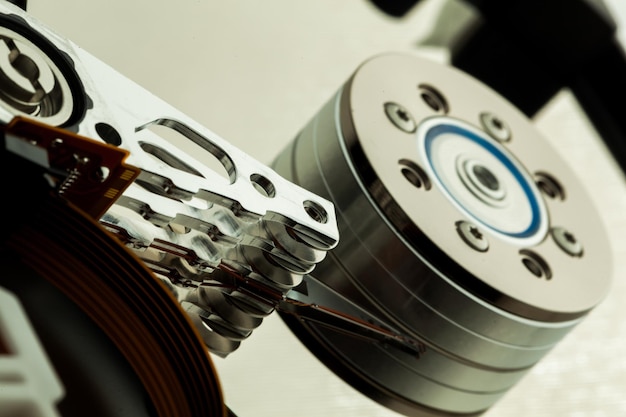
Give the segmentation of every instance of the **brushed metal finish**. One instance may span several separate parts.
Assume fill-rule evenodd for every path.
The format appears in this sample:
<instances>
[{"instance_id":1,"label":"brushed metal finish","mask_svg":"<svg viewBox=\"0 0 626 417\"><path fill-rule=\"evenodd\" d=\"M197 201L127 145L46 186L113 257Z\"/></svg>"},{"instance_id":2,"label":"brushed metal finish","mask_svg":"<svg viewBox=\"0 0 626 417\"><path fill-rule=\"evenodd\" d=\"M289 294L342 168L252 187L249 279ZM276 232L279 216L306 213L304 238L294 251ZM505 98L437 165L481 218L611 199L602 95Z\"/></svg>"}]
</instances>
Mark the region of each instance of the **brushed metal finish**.
<instances>
[{"instance_id":1,"label":"brushed metal finish","mask_svg":"<svg viewBox=\"0 0 626 417\"><path fill-rule=\"evenodd\" d=\"M287 323L328 366L371 397L403 413L421 415L435 409L445 413L480 413L488 408L585 316L607 291L611 273L608 243L597 212L593 209L576 178L534 128L515 109L484 86L457 71L410 55L390 54L376 57L362 65L336 96L332 98L275 161L274 166L285 177L334 202L342 241L312 273L317 280L391 325L423 342L428 350L417 361L389 348L359 343L320 326L300 324L286 318ZM480 129L480 113L495 108L513 133L508 150L530 173L541 168L555 174L570 193L566 201L545 201L537 189L532 194L546 206L546 216L538 237L527 240L506 237L486 231L490 246L482 253L468 246L457 234L455 221L473 221L445 196L440 183L429 188L417 186L402 175L400 160L410 160L424 166L424 156L419 154L416 136L397 128L388 120L384 106L391 101L405 107L420 124L459 119ZM594 247L595 254L577 259L566 255L546 234L550 221L576 225ZM525 268L519 251L530 247L548 259L554 275L551 281L540 281ZM442 117L417 96L417 86L426 82L445 95L448 114ZM583 227L571 221L583 211L588 220ZM330 302L322 290L319 303ZM589 290L592 274L595 288ZM506 146L493 140L493 146ZM541 288L546 294L535 294Z\"/></svg>"},{"instance_id":2,"label":"brushed metal finish","mask_svg":"<svg viewBox=\"0 0 626 417\"><path fill-rule=\"evenodd\" d=\"M0 7L0 43L9 56L0 60L0 123L7 124L16 116L27 116L130 151L127 163L141 169L139 176L100 220L103 226L122 240L162 279L185 306L198 330L216 354L227 355L261 322L247 310L225 298L238 287L233 277L258 283L262 289L283 294L300 282L338 241L334 209L331 203L287 181L272 170L164 101L155 96L15 6L4 2ZM203 286L219 288L223 296L202 290ZM274 301L268 300L268 315Z\"/></svg>"}]
</instances>

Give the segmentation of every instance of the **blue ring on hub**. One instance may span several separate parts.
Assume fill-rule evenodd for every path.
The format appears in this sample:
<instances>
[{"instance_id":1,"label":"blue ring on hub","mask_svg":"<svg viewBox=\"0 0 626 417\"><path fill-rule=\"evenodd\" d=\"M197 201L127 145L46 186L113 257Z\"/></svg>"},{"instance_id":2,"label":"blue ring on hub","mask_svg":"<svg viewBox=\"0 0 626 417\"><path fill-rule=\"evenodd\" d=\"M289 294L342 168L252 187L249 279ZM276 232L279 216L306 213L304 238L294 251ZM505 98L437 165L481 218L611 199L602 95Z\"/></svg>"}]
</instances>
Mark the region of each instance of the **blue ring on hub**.
<instances>
[{"instance_id":1,"label":"blue ring on hub","mask_svg":"<svg viewBox=\"0 0 626 417\"><path fill-rule=\"evenodd\" d=\"M508 169L520 185L529 202L531 208L532 220L529 226L524 231L517 233L510 233L495 228L477 218L470 210L465 209L463 205L445 185L434 168L433 171L449 196L461 207L471 214L474 219L493 230L504 235L516 238L524 238L532 236L540 229L540 205L530 185L521 172L515 165L508 156L489 140L480 136L475 133L460 126L443 123L430 128L426 133L424 137L424 145L426 156L428 163L432 169L432 147L433 143L440 135L448 133L458 135L467 139L479 145L490 153Z\"/></svg>"}]
</instances>

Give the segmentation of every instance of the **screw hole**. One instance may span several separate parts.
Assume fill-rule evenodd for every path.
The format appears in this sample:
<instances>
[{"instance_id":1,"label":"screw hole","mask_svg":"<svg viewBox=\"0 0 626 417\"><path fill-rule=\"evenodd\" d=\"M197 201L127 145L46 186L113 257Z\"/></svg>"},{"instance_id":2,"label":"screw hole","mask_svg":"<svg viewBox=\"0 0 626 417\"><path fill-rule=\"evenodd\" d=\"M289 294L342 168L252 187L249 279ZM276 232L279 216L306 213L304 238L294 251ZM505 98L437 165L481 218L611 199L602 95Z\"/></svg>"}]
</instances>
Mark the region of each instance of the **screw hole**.
<instances>
[{"instance_id":1,"label":"screw hole","mask_svg":"<svg viewBox=\"0 0 626 417\"><path fill-rule=\"evenodd\" d=\"M407 181L408 181L417 188L422 188L422 187L426 190L430 190L431 186L431 183L425 171L419 166L415 163L407 159L402 159L398 162L401 168L401 172Z\"/></svg>"},{"instance_id":2,"label":"screw hole","mask_svg":"<svg viewBox=\"0 0 626 417\"><path fill-rule=\"evenodd\" d=\"M534 275L539 278L541 278L543 274L541 269L536 263L536 262L529 258L524 258L523 257L522 262L530 272Z\"/></svg>"},{"instance_id":3,"label":"screw hole","mask_svg":"<svg viewBox=\"0 0 626 417\"><path fill-rule=\"evenodd\" d=\"M449 112L449 106L446 100L442 94L438 90L431 86L427 84L421 84L417 86L420 92L420 96L427 106L431 108L434 112L446 114Z\"/></svg>"},{"instance_id":4,"label":"screw hole","mask_svg":"<svg viewBox=\"0 0 626 417\"><path fill-rule=\"evenodd\" d=\"M110 125L106 123L100 122L95 125L96 132L102 140L111 145L116 146L120 146L122 142L122 138L116 129Z\"/></svg>"},{"instance_id":5,"label":"screw hole","mask_svg":"<svg viewBox=\"0 0 626 417\"><path fill-rule=\"evenodd\" d=\"M547 196L552 199L564 200L566 195L565 196L565 191L561 184L551 175L545 172L540 171L535 173L536 183L537 187Z\"/></svg>"},{"instance_id":6,"label":"screw hole","mask_svg":"<svg viewBox=\"0 0 626 417\"><path fill-rule=\"evenodd\" d=\"M552 277L552 273L550 268L546 261L542 257L536 253L529 250L524 249L519 252L522 257L522 261L523 265L527 268L529 272L538 278L544 278L549 281Z\"/></svg>"},{"instance_id":7,"label":"screw hole","mask_svg":"<svg viewBox=\"0 0 626 417\"><path fill-rule=\"evenodd\" d=\"M322 206L315 202L310 200L306 200L303 204L304 209L307 214L315 221L319 223L325 224L328 220L328 215L326 211Z\"/></svg>"},{"instance_id":8,"label":"screw hole","mask_svg":"<svg viewBox=\"0 0 626 417\"><path fill-rule=\"evenodd\" d=\"M276 194L275 187L271 181L265 177L259 174L253 174L250 176L250 180L255 189L262 195L269 198L274 198Z\"/></svg>"}]
</instances>

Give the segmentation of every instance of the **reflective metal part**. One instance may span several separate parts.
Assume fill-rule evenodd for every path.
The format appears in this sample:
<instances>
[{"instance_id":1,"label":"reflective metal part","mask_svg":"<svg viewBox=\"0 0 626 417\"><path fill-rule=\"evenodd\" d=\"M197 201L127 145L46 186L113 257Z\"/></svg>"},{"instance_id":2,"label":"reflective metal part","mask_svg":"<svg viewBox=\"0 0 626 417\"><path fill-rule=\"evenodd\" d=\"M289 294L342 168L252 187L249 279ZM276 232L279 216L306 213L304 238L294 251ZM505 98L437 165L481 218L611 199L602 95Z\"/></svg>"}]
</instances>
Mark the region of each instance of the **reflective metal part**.
<instances>
[{"instance_id":1,"label":"reflective metal part","mask_svg":"<svg viewBox=\"0 0 626 417\"><path fill-rule=\"evenodd\" d=\"M480 119L482 126L488 134L492 136L495 139L501 142L507 142L511 140L512 135L509 127L504 121L493 114L488 112L485 112L480 114Z\"/></svg>"},{"instance_id":2,"label":"reflective metal part","mask_svg":"<svg viewBox=\"0 0 626 417\"><path fill-rule=\"evenodd\" d=\"M312 272L320 287L309 286L309 296L322 305L333 305L337 297L325 294L326 287L401 333L422 342L425 350L418 359L390 346L361 342L325 327L284 317L292 329L321 360L355 387L385 405L408 415L479 415L501 397L605 296L612 273L609 245L598 213L574 174L523 115L491 90L459 71L411 55L390 54L376 57L364 63L273 164L279 173L334 202L337 209L341 242ZM552 224L576 228L576 237L586 243L584 257L570 256L549 234ZM383 105L387 103L400 103L418 124L412 136L388 122ZM484 127L484 114L494 108L505 122L509 133L524 140L501 141ZM547 172L567 190L567 199L556 198L544 199L545 188L530 174Z\"/></svg>"},{"instance_id":3,"label":"reflective metal part","mask_svg":"<svg viewBox=\"0 0 626 417\"><path fill-rule=\"evenodd\" d=\"M279 296L260 306L256 296L235 292L231 274L260 286L259 292L283 295L300 282L339 240L333 204L295 185L128 79L10 4L0 4L0 46L4 45L6 54L0 57L0 122L6 124L15 116L29 116L48 124L60 126L86 137L97 139L130 152L127 163L141 169L139 176L101 219L101 224L131 247L160 276L167 280L209 345L219 354L227 355L261 322L261 317L271 312ZM79 170L69 175L61 187L60 193L70 190L80 174Z\"/></svg>"},{"instance_id":4,"label":"reflective metal part","mask_svg":"<svg viewBox=\"0 0 626 417\"><path fill-rule=\"evenodd\" d=\"M408 133L413 133L416 129L416 124L412 117L405 108L398 104L393 102L389 102L384 104L385 113L391 122L398 128Z\"/></svg>"},{"instance_id":5,"label":"reflective metal part","mask_svg":"<svg viewBox=\"0 0 626 417\"><path fill-rule=\"evenodd\" d=\"M480 252L484 252L488 250L489 246L488 241L482 232L474 225L466 221L458 221L456 225L457 230L462 239L471 247L476 250Z\"/></svg>"},{"instance_id":6,"label":"reflective metal part","mask_svg":"<svg viewBox=\"0 0 626 417\"><path fill-rule=\"evenodd\" d=\"M551 232L553 238L559 247L568 254L572 256L579 257L583 255L583 248L582 244L578 241L574 234L565 229L561 227L554 227Z\"/></svg>"},{"instance_id":7,"label":"reflective metal part","mask_svg":"<svg viewBox=\"0 0 626 417\"><path fill-rule=\"evenodd\" d=\"M606 293L611 270L610 251L596 211L571 171L521 114L484 86L457 71L410 56L386 55L366 62L274 164L287 180L247 155L12 6L0 4L0 24L8 58L0 66L3 72L0 123L7 123L16 115L26 115L130 151L128 163L142 168L138 179L100 220L103 226L134 250L176 296L212 353L228 356L275 308L290 314L290 326L329 366L369 396L405 414L442 415L477 415L487 409L511 387L594 307ZM578 251L565 233L549 236L554 225L576 229L576 241L585 242L585 256L570 256ZM72 192L83 171L76 168L59 187L63 194ZM75 166L91 162L75 154ZM338 241L337 219L343 242L330 253ZM499 119L484 117L495 108ZM503 140L504 132L522 140ZM385 103L398 103L394 112ZM297 181L308 190L293 185L289 180ZM108 176L103 168L95 178Z\"/></svg>"},{"instance_id":8,"label":"reflective metal part","mask_svg":"<svg viewBox=\"0 0 626 417\"><path fill-rule=\"evenodd\" d=\"M71 90L66 77L55 63L33 42L21 34L6 27L0 27L0 105L10 112L16 114L34 116L54 125L61 125L68 121L74 106Z\"/></svg>"},{"instance_id":9,"label":"reflective metal part","mask_svg":"<svg viewBox=\"0 0 626 417\"><path fill-rule=\"evenodd\" d=\"M417 132L417 152L422 157L425 170L439 187L445 197L461 212L485 229L518 246L533 245L543 240L548 230L548 219L547 210L533 179L510 151L479 129L453 117L433 117L421 122Z\"/></svg>"}]
</instances>

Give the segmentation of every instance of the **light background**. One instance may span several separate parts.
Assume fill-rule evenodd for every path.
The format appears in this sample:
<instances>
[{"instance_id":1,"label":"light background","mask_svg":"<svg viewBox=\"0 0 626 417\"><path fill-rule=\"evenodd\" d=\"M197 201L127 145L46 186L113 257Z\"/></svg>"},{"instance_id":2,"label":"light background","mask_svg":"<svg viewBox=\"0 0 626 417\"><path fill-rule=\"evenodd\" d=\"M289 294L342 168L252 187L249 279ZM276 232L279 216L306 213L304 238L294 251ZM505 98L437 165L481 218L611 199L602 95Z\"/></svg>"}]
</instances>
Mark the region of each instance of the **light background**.
<instances>
[{"instance_id":1,"label":"light background","mask_svg":"<svg viewBox=\"0 0 626 417\"><path fill-rule=\"evenodd\" d=\"M133 0L81 1L77 0L29 0L30 13L116 69L265 163L269 163L363 60L379 52L414 49L415 43L429 28L439 1L435 0L399 22L383 16L363 0L283 0L179 1ZM626 415L626 277L626 186L576 105L565 93L538 119L538 125L579 174L603 212L613 241L616 261L616 281L609 297L486 416L523 416L614 417ZM397 415L352 390L311 356L275 315L271 317L227 360L215 359L228 403L240 417L289 416L383 417ZM618 18L626 18L626 1L610 0Z\"/></svg>"}]
</instances>

